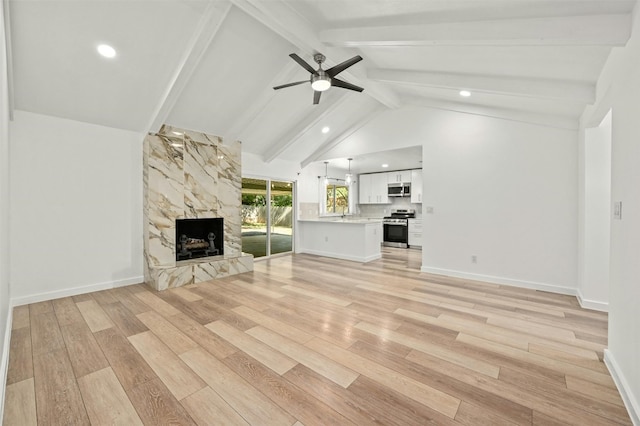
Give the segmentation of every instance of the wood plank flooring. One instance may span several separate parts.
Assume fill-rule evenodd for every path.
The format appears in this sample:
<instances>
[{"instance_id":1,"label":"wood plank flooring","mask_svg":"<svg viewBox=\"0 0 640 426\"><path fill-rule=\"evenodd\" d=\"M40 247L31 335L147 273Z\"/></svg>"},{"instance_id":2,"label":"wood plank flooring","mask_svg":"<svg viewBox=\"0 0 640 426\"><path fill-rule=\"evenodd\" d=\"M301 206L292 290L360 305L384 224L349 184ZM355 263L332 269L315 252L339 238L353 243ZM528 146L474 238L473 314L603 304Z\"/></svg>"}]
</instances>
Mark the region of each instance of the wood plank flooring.
<instances>
[{"instance_id":1,"label":"wood plank flooring","mask_svg":"<svg viewBox=\"0 0 640 426\"><path fill-rule=\"evenodd\" d=\"M581 309L574 297L420 273L420 251L384 248L381 260L364 264L299 254L256 262L254 272L159 293L139 284L14 308L3 425L141 424L152 425L355 425L378 424L403 425L630 425L628 413L602 360L607 338L607 314Z\"/></svg>"}]
</instances>

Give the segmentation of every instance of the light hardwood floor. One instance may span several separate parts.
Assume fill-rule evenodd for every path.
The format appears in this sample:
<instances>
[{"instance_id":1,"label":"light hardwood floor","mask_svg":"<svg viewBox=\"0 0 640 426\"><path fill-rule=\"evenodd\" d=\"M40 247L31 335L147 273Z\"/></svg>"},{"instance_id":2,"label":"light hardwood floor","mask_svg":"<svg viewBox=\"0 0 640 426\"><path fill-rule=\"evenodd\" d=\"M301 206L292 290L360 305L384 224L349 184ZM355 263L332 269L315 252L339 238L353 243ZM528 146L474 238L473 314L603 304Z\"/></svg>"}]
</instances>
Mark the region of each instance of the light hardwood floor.
<instances>
[{"instance_id":1,"label":"light hardwood floor","mask_svg":"<svg viewBox=\"0 0 640 426\"><path fill-rule=\"evenodd\" d=\"M157 293L141 284L14 308L5 407L4 425L146 424L255 425L354 425L377 424L414 425L508 425L599 425L632 424L602 359L607 340L607 314L581 309L574 297L419 273L420 251L384 248L383 260L363 264L305 255L282 257L255 263L255 272Z\"/></svg>"}]
</instances>

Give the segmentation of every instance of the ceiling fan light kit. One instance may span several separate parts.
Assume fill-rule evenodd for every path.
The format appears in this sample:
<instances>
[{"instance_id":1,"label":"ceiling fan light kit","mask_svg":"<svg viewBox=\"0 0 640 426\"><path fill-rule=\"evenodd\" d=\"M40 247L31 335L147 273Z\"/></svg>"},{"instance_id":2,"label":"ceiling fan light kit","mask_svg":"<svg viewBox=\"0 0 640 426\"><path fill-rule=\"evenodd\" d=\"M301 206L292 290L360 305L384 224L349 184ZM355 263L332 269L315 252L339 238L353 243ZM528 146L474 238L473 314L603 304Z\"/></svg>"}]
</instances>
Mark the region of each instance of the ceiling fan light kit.
<instances>
[{"instance_id":1,"label":"ceiling fan light kit","mask_svg":"<svg viewBox=\"0 0 640 426\"><path fill-rule=\"evenodd\" d=\"M274 91L284 88L302 84L310 82L314 92L313 105L318 104L322 92L328 90L331 86L361 92L365 89L336 78L335 76L346 69L364 59L358 55L326 70L322 70L322 63L326 60L325 56L319 53L314 54L314 60L318 65L318 69L314 70L309 64L296 54L292 52L289 56L311 74L309 80L294 82L274 87Z\"/></svg>"},{"instance_id":2,"label":"ceiling fan light kit","mask_svg":"<svg viewBox=\"0 0 640 426\"><path fill-rule=\"evenodd\" d=\"M329 77L323 71L317 75L311 75L311 87L316 91L320 91L320 92L328 90L331 86L331 82Z\"/></svg>"}]
</instances>

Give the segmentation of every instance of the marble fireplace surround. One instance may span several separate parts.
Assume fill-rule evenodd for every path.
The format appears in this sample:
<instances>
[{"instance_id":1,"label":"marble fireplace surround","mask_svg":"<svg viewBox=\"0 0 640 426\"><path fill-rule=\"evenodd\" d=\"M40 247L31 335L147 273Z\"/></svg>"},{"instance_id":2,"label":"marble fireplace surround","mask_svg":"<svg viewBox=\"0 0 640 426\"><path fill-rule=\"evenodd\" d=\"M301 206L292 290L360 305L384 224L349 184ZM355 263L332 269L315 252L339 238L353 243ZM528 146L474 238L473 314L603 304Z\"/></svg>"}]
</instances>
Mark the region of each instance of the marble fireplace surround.
<instances>
[{"instance_id":1,"label":"marble fireplace surround","mask_svg":"<svg viewBox=\"0 0 640 426\"><path fill-rule=\"evenodd\" d=\"M150 134L145 137L143 159L144 199L144 234L145 282L154 289L161 290L200 282L253 270L253 256L241 252L241 142L224 142L220 137L164 125L157 134ZM203 218L213 218L224 217L224 255L207 257L176 262L176 248L175 233L176 219Z\"/></svg>"}]
</instances>

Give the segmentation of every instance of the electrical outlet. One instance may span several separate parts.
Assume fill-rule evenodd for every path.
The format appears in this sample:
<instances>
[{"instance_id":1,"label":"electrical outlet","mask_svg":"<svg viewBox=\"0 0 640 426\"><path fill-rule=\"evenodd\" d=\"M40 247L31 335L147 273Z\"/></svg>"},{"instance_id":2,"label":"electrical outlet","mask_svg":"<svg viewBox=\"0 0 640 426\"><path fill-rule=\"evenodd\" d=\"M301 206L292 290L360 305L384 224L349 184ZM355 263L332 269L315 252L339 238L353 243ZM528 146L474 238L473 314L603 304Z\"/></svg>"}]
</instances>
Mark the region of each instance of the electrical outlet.
<instances>
[{"instance_id":1,"label":"electrical outlet","mask_svg":"<svg viewBox=\"0 0 640 426\"><path fill-rule=\"evenodd\" d=\"M614 202L613 217L616 220L621 220L622 210L622 202L620 201L616 201L618 202Z\"/></svg>"},{"instance_id":2,"label":"electrical outlet","mask_svg":"<svg viewBox=\"0 0 640 426\"><path fill-rule=\"evenodd\" d=\"M477 263L477 257L476 255L472 255L471 258L471 262L475 264Z\"/></svg>"},{"instance_id":3,"label":"electrical outlet","mask_svg":"<svg viewBox=\"0 0 640 426\"><path fill-rule=\"evenodd\" d=\"M328 236L325 236L325 242L328 242Z\"/></svg>"},{"instance_id":4,"label":"electrical outlet","mask_svg":"<svg viewBox=\"0 0 640 426\"><path fill-rule=\"evenodd\" d=\"M433 214L434 212L434 208L430 206L427 206L426 209L426 213L429 214Z\"/></svg>"}]
</instances>

